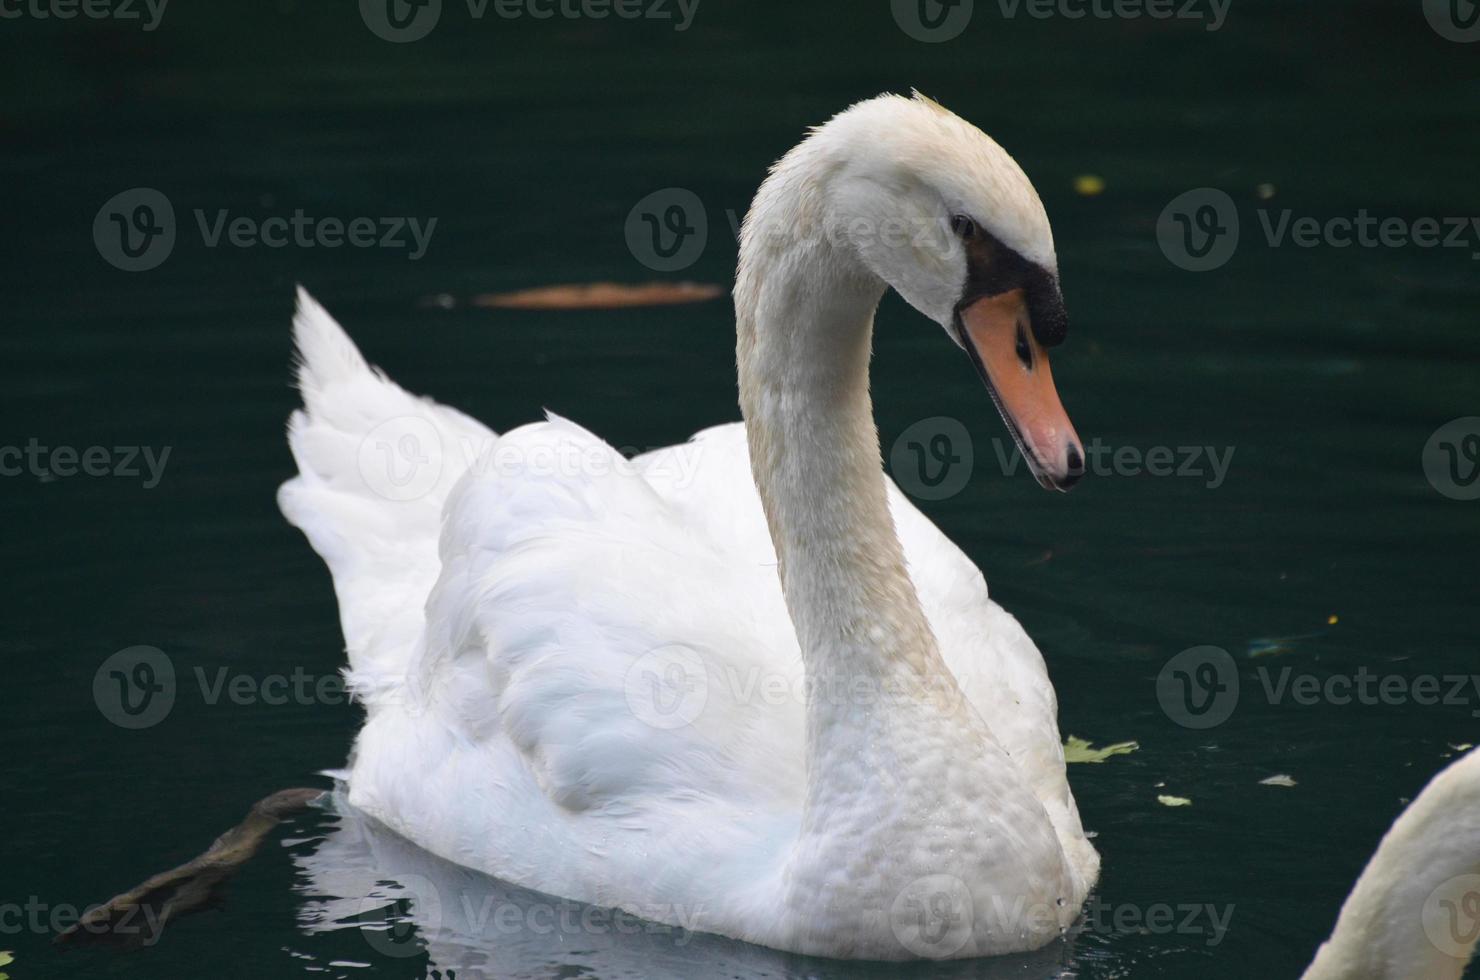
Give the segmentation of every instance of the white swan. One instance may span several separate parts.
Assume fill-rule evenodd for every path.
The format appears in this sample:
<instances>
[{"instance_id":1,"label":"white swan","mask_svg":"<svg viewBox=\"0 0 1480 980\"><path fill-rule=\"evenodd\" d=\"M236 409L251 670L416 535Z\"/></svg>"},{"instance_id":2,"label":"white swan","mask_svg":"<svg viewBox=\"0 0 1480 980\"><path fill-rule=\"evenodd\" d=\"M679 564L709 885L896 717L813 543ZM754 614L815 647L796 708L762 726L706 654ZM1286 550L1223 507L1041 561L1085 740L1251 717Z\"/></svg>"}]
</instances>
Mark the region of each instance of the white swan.
<instances>
[{"instance_id":1,"label":"white swan","mask_svg":"<svg viewBox=\"0 0 1480 980\"><path fill-rule=\"evenodd\" d=\"M1474 750L1437 775L1391 827L1344 904L1331 938L1321 946L1303 980L1460 980L1480 938L1480 750Z\"/></svg>"},{"instance_id":2,"label":"white swan","mask_svg":"<svg viewBox=\"0 0 1480 980\"><path fill-rule=\"evenodd\" d=\"M991 955L1041 948L1074 921L1099 869L1067 784L1053 691L1039 653L1016 621L990 600L980 571L883 477L867 384L873 311L890 285L970 354L1041 483L1065 489L1081 472L1081 449L1055 392L1046 352L1066 331L1050 226L1033 187L1009 155L981 132L927 99L886 96L859 104L821 127L773 168L745 223L735 292L742 424L708 429L690 443L628 461L588 431L555 417L496 436L468 416L407 393L370 367L336 323L303 292L295 324L304 408L291 419L290 443L301 474L281 488L280 506L332 569L354 687L369 708L347 777L350 802L435 854L533 889L802 954L890 960Z\"/></svg>"}]
</instances>

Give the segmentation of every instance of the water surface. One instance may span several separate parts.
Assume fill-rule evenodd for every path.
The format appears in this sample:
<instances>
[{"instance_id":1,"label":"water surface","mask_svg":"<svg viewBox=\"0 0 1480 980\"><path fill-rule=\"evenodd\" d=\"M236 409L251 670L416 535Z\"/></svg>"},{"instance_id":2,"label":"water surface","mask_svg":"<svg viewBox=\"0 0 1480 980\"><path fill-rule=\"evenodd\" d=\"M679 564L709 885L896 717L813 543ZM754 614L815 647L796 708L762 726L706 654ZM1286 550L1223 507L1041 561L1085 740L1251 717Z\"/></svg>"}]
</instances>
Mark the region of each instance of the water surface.
<instances>
[{"instance_id":1,"label":"water surface","mask_svg":"<svg viewBox=\"0 0 1480 980\"><path fill-rule=\"evenodd\" d=\"M1137 739L1140 751L1070 771L1076 798L1105 858L1096 907L1126 914L1027 961L919 968L919 977L1235 977L1298 975L1384 829L1457 746L1477 741L1476 693L1447 705L1272 702L1262 678L1470 675L1476 660L1474 561L1480 503L1450 500L1426 480L1421 454L1441 424L1480 412L1473 249L1273 247L1261 236L1259 208L1316 217L1477 215L1480 81L1474 50L1431 31L1417 4L1236 2L1220 31L1201 22L1011 17L984 3L958 40L924 45L897 28L887 3L824 6L706 0L686 32L647 22L470 20L458 3L425 41L391 45L370 34L352 6L231 2L170 7L154 32L116 21L9 20L0 25L7 97L0 109L0 379L7 390L0 444L170 449L156 486L145 477L0 477L7 577L0 726L6 736L0 901L44 910L0 943L17 954L12 977L334 976L841 977L897 974L781 956L710 938L524 931L488 936L417 918L414 882L438 881L486 906L525 908L545 900L439 863L350 814L321 809L291 820L224 892L219 909L181 921L148 951L52 953L49 912L100 900L200 851L258 798L343 763L361 713L333 696L242 704L207 697L196 678L333 677L342 645L328 573L274 507L274 488L293 471L281 434L290 409L287 330L294 281L307 283L395 378L505 429L553 408L625 447L661 446L735 415L732 315L726 304L592 313L436 309L421 300L563 282L681 278L727 284L736 252L731 230L769 162L830 113L858 98L917 85L997 136L1036 181L1054 223L1073 334L1053 366L1081 435L1112 449L1207 447L1232 455L1225 477L1099 474L1065 497L998 471L999 422L969 365L934 328L892 297L880 312L874 382L884 446L924 418L957 418L971 436L973 475L961 493L920 504L984 569L997 599L1019 616L1043 649L1060 697L1062 730L1100 742ZM267 216L299 208L316 215L437 217L424 258L392 248L207 248L191 213ZM102 261L91 230L103 201L141 185L165 192L180 216L175 252L154 271L127 274ZM1177 194L1209 185L1230 193L1245 224L1238 253L1220 270L1186 273L1158 248L1156 218ZM143 643L167 652L182 683L171 713L153 728L123 730L98 711L93 676L113 652ZM687 270L655 274L629 252L623 226L636 201L667 186L694 192L710 217L709 245ZM1156 677L1171 656L1206 644L1235 657L1244 695L1229 719L1208 731L1181 727L1157 701ZM1147 910L1229 911L1228 928L1141 928ZM1099 196L1075 193L1082 174L1104 178Z\"/></svg>"}]
</instances>

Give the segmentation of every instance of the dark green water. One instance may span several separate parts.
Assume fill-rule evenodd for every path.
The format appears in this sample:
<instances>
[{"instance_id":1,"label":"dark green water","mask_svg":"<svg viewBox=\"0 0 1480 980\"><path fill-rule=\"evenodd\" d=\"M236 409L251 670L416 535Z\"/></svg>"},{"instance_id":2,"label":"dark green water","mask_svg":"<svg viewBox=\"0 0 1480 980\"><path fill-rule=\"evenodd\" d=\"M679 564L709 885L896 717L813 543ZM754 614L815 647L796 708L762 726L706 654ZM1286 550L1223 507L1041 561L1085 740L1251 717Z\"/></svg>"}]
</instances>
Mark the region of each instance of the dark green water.
<instances>
[{"instance_id":1,"label":"dark green water","mask_svg":"<svg viewBox=\"0 0 1480 980\"><path fill-rule=\"evenodd\" d=\"M955 41L921 44L897 28L887 2L792 5L703 0L686 32L662 22L473 19L453 0L428 39L398 46L375 38L352 6L278 2L170 6L154 32L125 21L0 19L0 310L0 446L169 448L161 476L0 476L5 568L0 789L0 948L16 951L10 977L428 976L429 955L456 977L839 977L898 973L799 960L723 942L522 930L481 939L427 926L398 947L355 924L400 882L450 882L445 891L524 909L532 899L436 862L352 819L325 811L292 819L224 891L220 909L178 922L154 948L127 954L49 949L49 914L97 901L199 852L259 797L342 764L361 714L333 697L211 704L195 675L333 677L342 655L328 574L273 502L292 465L284 444L292 283L307 283L395 378L506 429L549 406L624 446L659 446L734 416L731 313L725 303L632 311L546 313L427 309L420 300L562 282L662 279L634 259L623 234L629 210L658 188L690 188L709 213L709 247L680 277L727 284L735 253L728 212L743 212L765 166L812 125L857 98L916 85L997 136L1033 176L1053 220L1073 331L1053 366L1081 436L1115 448L1206 446L1234 454L1225 477L1095 474L1066 497L998 472L999 422L965 359L896 298L880 314L874 387L885 447L921 418L959 418L976 448L966 489L921 507L970 553L1046 652L1067 735L1140 742L1140 752L1070 770L1083 815L1105 857L1095 929L1030 961L912 970L919 977L1287 977L1302 970L1385 827L1458 745L1480 740L1475 689L1445 704L1297 702L1264 693L1284 669L1316 677L1465 677L1477 669L1475 560L1480 502L1450 499L1427 480L1422 454L1439 426L1480 412L1477 235L1464 248L1270 246L1257 216L1442 218L1480 215L1480 51L1431 30L1419 4L1233 2L1219 31L1200 21L1007 17L987 2ZM436 216L425 257L379 248L205 248L192 211L264 218L298 208L316 216ZM123 273L100 258L91 229L105 200L137 186L162 190L179 215L175 251L152 272ZM1243 226L1238 252L1221 269L1183 272L1158 248L1157 217L1176 195L1210 185L1231 194ZM169 717L142 731L114 726L94 700L93 677L111 653L143 643L168 653L181 683ZM1156 678L1171 656L1203 644L1233 655L1243 695L1223 725L1183 728L1160 707ZM1148 911L1213 906L1228 929L1143 927ZM1080 174L1103 177L1102 195L1075 194Z\"/></svg>"}]
</instances>

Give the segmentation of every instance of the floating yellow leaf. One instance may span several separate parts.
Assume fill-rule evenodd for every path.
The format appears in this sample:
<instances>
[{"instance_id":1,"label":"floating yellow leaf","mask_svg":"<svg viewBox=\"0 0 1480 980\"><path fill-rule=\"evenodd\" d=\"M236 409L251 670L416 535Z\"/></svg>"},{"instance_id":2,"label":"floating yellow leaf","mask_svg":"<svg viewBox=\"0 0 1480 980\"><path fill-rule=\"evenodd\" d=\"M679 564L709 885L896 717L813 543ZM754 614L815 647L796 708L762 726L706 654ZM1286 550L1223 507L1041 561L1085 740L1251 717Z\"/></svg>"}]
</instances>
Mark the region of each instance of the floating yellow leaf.
<instances>
[{"instance_id":1,"label":"floating yellow leaf","mask_svg":"<svg viewBox=\"0 0 1480 980\"><path fill-rule=\"evenodd\" d=\"M1132 741L1117 743L1101 748L1096 748L1087 740L1071 735L1067 739L1064 747L1066 763L1089 763L1098 764L1113 756L1132 753L1139 749L1139 743Z\"/></svg>"},{"instance_id":2,"label":"floating yellow leaf","mask_svg":"<svg viewBox=\"0 0 1480 980\"><path fill-rule=\"evenodd\" d=\"M1073 184L1074 190L1082 196L1096 196L1103 192L1106 186L1103 178L1094 174L1084 174L1075 177Z\"/></svg>"},{"instance_id":3,"label":"floating yellow leaf","mask_svg":"<svg viewBox=\"0 0 1480 980\"><path fill-rule=\"evenodd\" d=\"M1158 795L1157 800L1160 804L1169 807L1179 807L1191 805L1192 801L1187 798L1168 795Z\"/></svg>"}]
</instances>

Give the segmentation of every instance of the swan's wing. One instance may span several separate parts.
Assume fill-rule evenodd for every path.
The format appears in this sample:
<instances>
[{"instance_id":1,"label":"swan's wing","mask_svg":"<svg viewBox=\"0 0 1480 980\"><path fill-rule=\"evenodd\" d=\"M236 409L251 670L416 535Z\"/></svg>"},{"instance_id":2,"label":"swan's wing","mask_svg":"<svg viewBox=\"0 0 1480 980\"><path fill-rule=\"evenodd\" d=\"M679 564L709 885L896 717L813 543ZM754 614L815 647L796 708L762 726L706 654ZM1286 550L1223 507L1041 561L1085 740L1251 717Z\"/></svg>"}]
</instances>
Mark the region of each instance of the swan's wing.
<instances>
[{"instance_id":1,"label":"swan's wing","mask_svg":"<svg viewBox=\"0 0 1480 980\"><path fill-rule=\"evenodd\" d=\"M1086 838L1068 780L1058 721L1057 697L1040 650L1015 617L989 598L986 581L976 565L891 483L891 508L912 576L945 660L969 700L1012 757L1052 821L1072 867L1087 882L1096 876L1100 859Z\"/></svg>"},{"instance_id":2,"label":"swan's wing","mask_svg":"<svg viewBox=\"0 0 1480 980\"><path fill-rule=\"evenodd\" d=\"M800 809L803 726L799 654L778 590L755 592L723 544L670 508L629 462L592 434L558 418L499 436L454 410L411 395L370 367L343 330L302 291L295 326L305 407L291 419L289 439L300 473L279 492L283 512L307 537L332 570L355 689L371 708L352 761L350 800L441 856L596 902L652 895L732 894L764 880L753 856L779 854ZM734 866L695 868L682 855L730 855Z\"/></svg>"},{"instance_id":3,"label":"swan's wing","mask_svg":"<svg viewBox=\"0 0 1480 980\"><path fill-rule=\"evenodd\" d=\"M569 421L556 418L508 432L470 469L448 500L440 542L440 575L426 602L426 632L414 656L404 708L371 721L359 742L350 800L445 857L591 901L686 893L716 867L695 868L685 855L775 855L800 810L804 735L799 656L779 595L757 594L725 549L670 508L632 465L607 444ZM742 882L723 880L705 885L733 892Z\"/></svg>"},{"instance_id":4,"label":"swan's wing","mask_svg":"<svg viewBox=\"0 0 1480 980\"><path fill-rule=\"evenodd\" d=\"M460 679L462 668L488 672L504 732L528 754L542 784L560 805L582 810L658 788L724 792L758 740L767 755L794 740L770 726L778 717L745 704L747 678L800 671L795 639L784 611L742 587L726 551L670 509L633 467L606 443L570 421L556 417L509 432L455 492L448 505L441 543L442 574L427 603L429 628L416 674L432 696L461 701L460 716L470 732L487 722L488 710Z\"/></svg>"}]
</instances>

